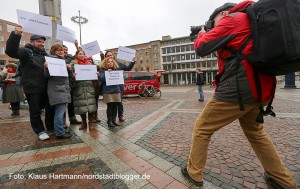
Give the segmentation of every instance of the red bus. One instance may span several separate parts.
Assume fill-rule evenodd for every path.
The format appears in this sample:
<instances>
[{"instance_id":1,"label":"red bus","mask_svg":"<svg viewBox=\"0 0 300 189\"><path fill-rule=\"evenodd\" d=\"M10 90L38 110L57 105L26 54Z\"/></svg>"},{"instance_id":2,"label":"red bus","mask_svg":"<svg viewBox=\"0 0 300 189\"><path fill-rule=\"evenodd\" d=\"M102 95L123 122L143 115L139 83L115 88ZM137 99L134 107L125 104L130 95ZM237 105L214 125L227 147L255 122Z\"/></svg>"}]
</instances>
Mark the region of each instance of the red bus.
<instances>
[{"instance_id":1,"label":"red bus","mask_svg":"<svg viewBox=\"0 0 300 189\"><path fill-rule=\"evenodd\" d=\"M143 83L147 86L152 86L159 89L160 87L160 81L159 83L160 74L161 70L157 71L149 71L151 72L143 71L125 71L124 74L124 95L138 95L139 93L139 86Z\"/></svg>"}]
</instances>

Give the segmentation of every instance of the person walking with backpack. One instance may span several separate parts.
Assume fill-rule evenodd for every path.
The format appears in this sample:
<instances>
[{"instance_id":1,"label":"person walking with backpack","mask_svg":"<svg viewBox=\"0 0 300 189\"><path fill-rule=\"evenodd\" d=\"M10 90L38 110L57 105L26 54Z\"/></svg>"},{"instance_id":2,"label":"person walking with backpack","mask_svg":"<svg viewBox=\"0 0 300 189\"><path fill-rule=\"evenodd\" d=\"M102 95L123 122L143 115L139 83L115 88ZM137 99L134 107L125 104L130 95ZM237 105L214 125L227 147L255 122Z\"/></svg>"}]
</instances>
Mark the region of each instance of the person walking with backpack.
<instances>
[{"instance_id":1,"label":"person walking with backpack","mask_svg":"<svg viewBox=\"0 0 300 189\"><path fill-rule=\"evenodd\" d=\"M48 80L47 93L49 98L49 102L53 112L54 110L54 132L56 136L57 139L64 139L69 138L73 135L65 132L64 127L64 118L66 103L70 103L71 102L71 98L69 81L69 77L73 77L73 74L72 69L70 64L66 65L68 73L68 77L58 76L50 76L50 74L48 68L48 64L46 61L44 64L45 69L44 71L45 77L49 78ZM50 54L52 55L51 57L60 59L64 59L64 57L63 46L59 44L54 44L50 49Z\"/></svg>"},{"instance_id":2,"label":"person walking with backpack","mask_svg":"<svg viewBox=\"0 0 300 189\"><path fill-rule=\"evenodd\" d=\"M25 100L22 89L16 82L14 78L13 78L16 72L16 64L12 63L9 63L4 66L7 68L7 72L3 75L2 79L0 79L1 82L0 83L4 84L3 89L3 103L10 103L12 111L11 117L12 116L16 116L20 115L20 111L19 113L20 107L20 102L24 102Z\"/></svg>"},{"instance_id":3,"label":"person walking with backpack","mask_svg":"<svg viewBox=\"0 0 300 189\"><path fill-rule=\"evenodd\" d=\"M22 67L22 73L21 84L27 100L29 106L30 120L33 131L37 134L40 140L44 140L49 139L49 137L45 130L44 125L41 118L41 110L45 107L45 124L48 131L52 131L54 128L54 115L50 108L49 102L47 94L47 79L44 75L44 67L45 57L47 54L44 48L44 45L46 38L43 36L35 34L31 35L30 39L30 43L25 45L25 47L19 47L21 36L23 31L21 26L16 26L14 31L12 31L7 41L6 46L6 54L13 58L19 59Z\"/></svg>"},{"instance_id":4,"label":"person walking with backpack","mask_svg":"<svg viewBox=\"0 0 300 189\"><path fill-rule=\"evenodd\" d=\"M196 71L196 85L198 86L198 90L200 97L198 100L200 101L198 102L202 102L204 101L204 97L203 88L202 88L205 83L205 79L203 73L202 71L201 73L201 69L197 68Z\"/></svg>"},{"instance_id":5,"label":"person walking with backpack","mask_svg":"<svg viewBox=\"0 0 300 189\"><path fill-rule=\"evenodd\" d=\"M241 49L243 54L250 54L253 48L253 43L251 39L244 48L242 46L251 34L250 23L246 13L238 12L254 2L250 1L245 1L237 5L232 3L227 3L215 10L210 17L210 21L214 21L214 27L207 34L203 26L194 43L194 47L198 56L205 56L217 50L218 64L219 69L215 79L217 86L213 97L207 103L202 112L196 120L192 136L192 141L187 165L181 168L182 174L196 185L203 186L203 172L205 167L208 151L208 146L213 134L220 129L238 119L242 129L263 167L265 171L265 177L267 184L275 188L296 189L296 184L294 179L284 165L273 143L266 132L262 123L258 123L256 119L260 111L260 103L266 105L273 97L276 77L258 72L258 77L262 90L262 102L259 102L253 74L254 70L252 65L246 60L232 54L228 47L236 50Z\"/></svg>"}]
</instances>

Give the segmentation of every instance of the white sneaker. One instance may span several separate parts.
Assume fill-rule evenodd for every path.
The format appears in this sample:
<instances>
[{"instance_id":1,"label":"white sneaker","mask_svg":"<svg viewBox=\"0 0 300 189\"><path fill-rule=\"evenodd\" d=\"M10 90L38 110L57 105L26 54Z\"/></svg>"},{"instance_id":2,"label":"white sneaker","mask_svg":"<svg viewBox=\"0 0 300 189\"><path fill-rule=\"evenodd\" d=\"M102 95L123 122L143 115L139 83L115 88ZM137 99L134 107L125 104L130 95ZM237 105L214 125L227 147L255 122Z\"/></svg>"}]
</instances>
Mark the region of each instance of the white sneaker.
<instances>
[{"instance_id":1,"label":"white sneaker","mask_svg":"<svg viewBox=\"0 0 300 189\"><path fill-rule=\"evenodd\" d=\"M45 140L49 139L49 135L47 133L43 133L38 136L40 140Z\"/></svg>"}]
</instances>

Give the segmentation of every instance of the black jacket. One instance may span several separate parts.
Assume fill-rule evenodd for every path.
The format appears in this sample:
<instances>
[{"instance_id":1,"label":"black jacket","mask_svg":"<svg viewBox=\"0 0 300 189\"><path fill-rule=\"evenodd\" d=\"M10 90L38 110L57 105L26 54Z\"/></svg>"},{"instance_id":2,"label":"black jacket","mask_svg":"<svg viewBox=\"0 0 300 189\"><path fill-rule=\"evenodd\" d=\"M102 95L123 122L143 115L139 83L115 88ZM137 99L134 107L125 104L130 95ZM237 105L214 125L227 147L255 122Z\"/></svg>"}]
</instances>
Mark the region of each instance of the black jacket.
<instances>
[{"instance_id":1,"label":"black jacket","mask_svg":"<svg viewBox=\"0 0 300 189\"><path fill-rule=\"evenodd\" d=\"M205 79L203 74L201 71L200 73L196 73L196 85L203 85L205 83Z\"/></svg>"},{"instance_id":2,"label":"black jacket","mask_svg":"<svg viewBox=\"0 0 300 189\"><path fill-rule=\"evenodd\" d=\"M44 75L44 67L45 57L47 54L44 49L39 49L35 47L30 44L26 44L25 47L19 47L20 40L22 35L16 35L12 31L7 41L6 47L6 51L5 51L7 55L13 58L19 59L22 69L22 76L21 83L23 87L24 93L42 93L47 92L47 79Z\"/></svg>"}]
</instances>

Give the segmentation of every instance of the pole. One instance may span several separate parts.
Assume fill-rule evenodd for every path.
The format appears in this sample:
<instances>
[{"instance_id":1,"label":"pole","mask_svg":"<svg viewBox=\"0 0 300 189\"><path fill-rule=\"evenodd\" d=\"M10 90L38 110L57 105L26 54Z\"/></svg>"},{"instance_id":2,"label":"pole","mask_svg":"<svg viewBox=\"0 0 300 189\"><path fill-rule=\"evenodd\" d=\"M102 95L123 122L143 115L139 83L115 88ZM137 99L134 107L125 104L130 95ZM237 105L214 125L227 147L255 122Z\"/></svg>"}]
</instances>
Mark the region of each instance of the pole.
<instances>
[{"instance_id":1,"label":"pole","mask_svg":"<svg viewBox=\"0 0 300 189\"><path fill-rule=\"evenodd\" d=\"M78 11L79 13L79 22L80 36L80 46L82 46L81 32L81 21L80 10Z\"/></svg>"}]
</instances>

